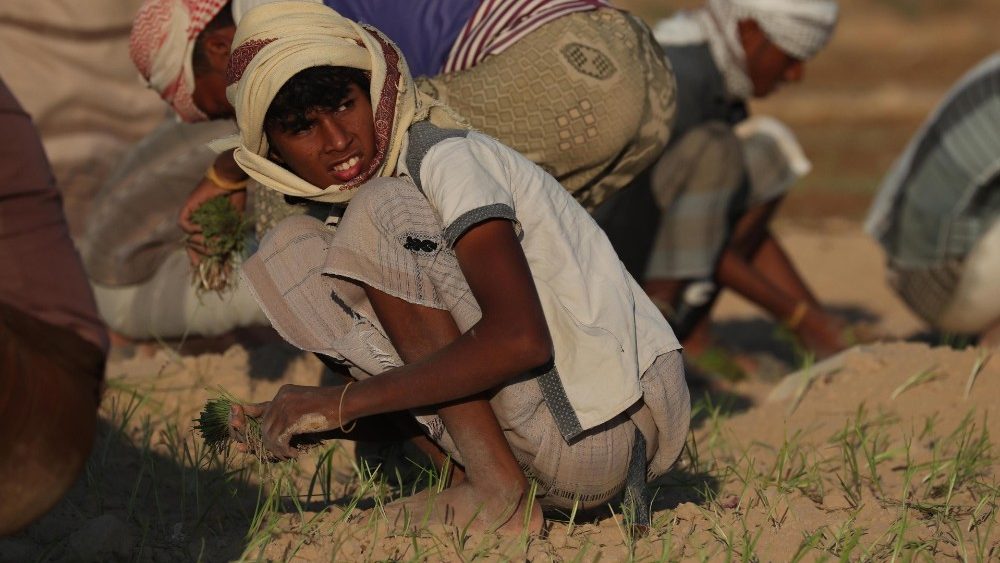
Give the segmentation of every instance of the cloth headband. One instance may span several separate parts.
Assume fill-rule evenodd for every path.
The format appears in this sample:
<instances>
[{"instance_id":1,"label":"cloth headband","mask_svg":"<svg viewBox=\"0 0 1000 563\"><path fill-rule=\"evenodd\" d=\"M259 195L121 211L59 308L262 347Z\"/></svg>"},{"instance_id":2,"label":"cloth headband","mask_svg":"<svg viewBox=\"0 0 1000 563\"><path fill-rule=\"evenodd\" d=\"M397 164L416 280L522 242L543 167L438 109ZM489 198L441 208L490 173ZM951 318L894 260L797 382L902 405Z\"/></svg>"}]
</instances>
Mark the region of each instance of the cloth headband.
<instances>
[{"instance_id":1,"label":"cloth headband","mask_svg":"<svg viewBox=\"0 0 1000 563\"><path fill-rule=\"evenodd\" d=\"M708 8L725 19L730 21L748 18L754 19L760 25L767 37L787 54L800 60L812 59L828 42L838 21L838 4L832 0L708 0Z\"/></svg>"},{"instance_id":2,"label":"cloth headband","mask_svg":"<svg viewBox=\"0 0 1000 563\"><path fill-rule=\"evenodd\" d=\"M237 29L229 65L227 95L235 109L239 135L218 141L212 145L216 150L234 148L235 161L252 177L267 187L288 195L332 203L347 202L357 187L372 177L394 175L406 132L412 122L429 118L437 124L450 127L462 126L461 120L445 106L417 92L402 55L394 43L374 28L363 26L343 17L324 5L302 1L288 1L261 5L252 9L244 15ZM288 80L304 69L325 65L356 68L369 72L371 77L370 96L372 103L376 142L376 156L368 169L352 181L343 185L315 186L268 159L269 146L263 127L265 115L275 95Z\"/></svg>"}]
</instances>

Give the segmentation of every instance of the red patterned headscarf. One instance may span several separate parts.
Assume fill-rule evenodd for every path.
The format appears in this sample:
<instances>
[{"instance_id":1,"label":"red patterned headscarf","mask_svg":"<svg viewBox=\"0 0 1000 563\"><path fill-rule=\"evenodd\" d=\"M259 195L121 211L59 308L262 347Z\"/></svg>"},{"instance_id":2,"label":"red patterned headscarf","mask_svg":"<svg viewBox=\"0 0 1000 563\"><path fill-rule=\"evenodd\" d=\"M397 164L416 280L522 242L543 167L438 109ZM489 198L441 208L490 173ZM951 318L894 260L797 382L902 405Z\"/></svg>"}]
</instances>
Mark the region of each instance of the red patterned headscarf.
<instances>
[{"instance_id":1,"label":"red patterned headscarf","mask_svg":"<svg viewBox=\"0 0 1000 563\"><path fill-rule=\"evenodd\" d=\"M229 0L146 0L140 8L134 20L130 40L130 56L142 76L178 114L183 121L192 122L206 120L207 116L194 103L192 97L195 88L192 56L197 37L206 26L227 4Z\"/></svg>"}]
</instances>

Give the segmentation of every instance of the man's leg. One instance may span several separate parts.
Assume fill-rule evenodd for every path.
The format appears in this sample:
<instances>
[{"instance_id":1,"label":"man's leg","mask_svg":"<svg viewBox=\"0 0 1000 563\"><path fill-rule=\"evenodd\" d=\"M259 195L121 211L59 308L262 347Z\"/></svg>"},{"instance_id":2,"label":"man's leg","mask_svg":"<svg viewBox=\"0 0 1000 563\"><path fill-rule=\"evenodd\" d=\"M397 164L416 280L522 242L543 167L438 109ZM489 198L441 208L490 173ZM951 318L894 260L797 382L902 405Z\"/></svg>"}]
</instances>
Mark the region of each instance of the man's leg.
<instances>
[{"instance_id":1,"label":"man's leg","mask_svg":"<svg viewBox=\"0 0 1000 563\"><path fill-rule=\"evenodd\" d=\"M720 255L729 243L732 230L732 210L735 201L743 191L745 175L741 144L729 125L719 122L709 122L690 131L668 148L652 170L650 185L662 214L643 282L644 289L667 316L678 335L688 346L695 331L703 336L707 333L704 322L718 289L714 274Z\"/></svg>"},{"instance_id":2,"label":"man's leg","mask_svg":"<svg viewBox=\"0 0 1000 563\"><path fill-rule=\"evenodd\" d=\"M472 523L473 528L521 530L526 522L532 531L541 530L542 518L540 510L529 511L531 502L528 481L515 458L487 398L480 396L438 406L436 410L460 454L465 475L464 480L435 496L427 497L428 506L415 503L402 504L412 517L418 517L425 506L431 509L432 518L439 521L461 525ZM458 337L460 333L450 312L415 304L368 287L367 292L374 308L404 362L416 362L442 349Z\"/></svg>"},{"instance_id":3,"label":"man's leg","mask_svg":"<svg viewBox=\"0 0 1000 563\"><path fill-rule=\"evenodd\" d=\"M768 225L781 200L773 200L752 208L741 217L734 228L733 237L722 255L717 272L717 279L721 286L731 289L785 323L812 349L823 357L844 348L842 323L824 311L801 278L788 257L770 234Z\"/></svg>"}]
</instances>

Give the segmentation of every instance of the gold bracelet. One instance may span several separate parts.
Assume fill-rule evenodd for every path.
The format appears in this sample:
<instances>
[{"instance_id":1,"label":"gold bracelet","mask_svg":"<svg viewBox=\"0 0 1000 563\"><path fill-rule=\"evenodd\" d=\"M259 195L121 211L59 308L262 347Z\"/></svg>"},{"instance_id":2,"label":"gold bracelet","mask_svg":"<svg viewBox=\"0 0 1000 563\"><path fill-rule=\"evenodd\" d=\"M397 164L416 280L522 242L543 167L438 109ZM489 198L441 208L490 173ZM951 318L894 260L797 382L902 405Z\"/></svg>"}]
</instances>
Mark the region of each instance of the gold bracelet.
<instances>
[{"instance_id":1,"label":"gold bracelet","mask_svg":"<svg viewBox=\"0 0 1000 563\"><path fill-rule=\"evenodd\" d=\"M796 306L792 314L788 318L785 323L790 330L796 330L804 319L809 309L809 304L805 301L799 301Z\"/></svg>"},{"instance_id":2,"label":"gold bracelet","mask_svg":"<svg viewBox=\"0 0 1000 563\"><path fill-rule=\"evenodd\" d=\"M203 176L219 188L228 191L236 191L245 189L249 182L249 178L238 181L227 180L220 177L212 164L208 168Z\"/></svg>"},{"instance_id":3,"label":"gold bracelet","mask_svg":"<svg viewBox=\"0 0 1000 563\"><path fill-rule=\"evenodd\" d=\"M338 425L340 430L345 434L352 432L356 426L357 420L352 421L351 425L349 429L345 429L343 425L342 418L342 413L344 398L349 387L355 381L349 381L345 386L342 392L339 403L338 412Z\"/></svg>"}]
</instances>

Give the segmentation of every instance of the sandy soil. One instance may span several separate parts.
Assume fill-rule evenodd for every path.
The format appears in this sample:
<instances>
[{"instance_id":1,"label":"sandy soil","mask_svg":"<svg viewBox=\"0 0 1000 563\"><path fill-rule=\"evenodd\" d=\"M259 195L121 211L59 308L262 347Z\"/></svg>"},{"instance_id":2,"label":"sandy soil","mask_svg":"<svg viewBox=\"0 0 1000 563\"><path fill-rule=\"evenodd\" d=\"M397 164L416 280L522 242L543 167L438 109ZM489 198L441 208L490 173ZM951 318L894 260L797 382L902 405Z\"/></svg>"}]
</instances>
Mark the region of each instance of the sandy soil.
<instances>
[{"instance_id":1,"label":"sandy soil","mask_svg":"<svg viewBox=\"0 0 1000 563\"><path fill-rule=\"evenodd\" d=\"M1000 358L977 348L928 347L924 328L887 287L880 249L860 231L859 220L882 173L950 82L997 45L990 25L1000 13L996 0L956 0L945 5L928 0L845 0L844 20L833 46L810 66L809 81L754 108L787 120L799 135L816 169L789 197L775 231L823 302L853 321L868 323L896 342L855 348L820 365L804 365L767 317L733 295L724 295L715 314L714 336L722 346L754 357L760 369L712 396L698 397L689 447L672 473L656 481L653 526L646 537L633 541L624 530L619 506L590 515L551 515L546 538L474 536L452 528L430 528L417 533L392 534L379 511L384 502L436 479L391 451L366 446L368 464L393 461L374 474L359 459L351 443L330 443L292 464L262 465L242 457L209 451L190 428L202 404L220 387L251 402L271 397L282 383L317 384L329 377L319 361L270 338L246 340L233 346L209 343L151 347L133 354L118 349L107 370L109 388L102 406L99 438L81 481L58 507L23 533L0 542L0 561L430 560L506 559L519 560L788 560L997 559L1000 534L996 529L998 418L994 399L1000 391ZM622 0L650 19L688 2Z\"/></svg>"},{"instance_id":2,"label":"sandy soil","mask_svg":"<svg viewBox=\"0 0 1000 563\"><path fill-rule=\"evenodd\" d=\"M181 354L167 347L110 362L99 440L80 483L53 512L18 536L0 542L0 561L195 560L460 560L478 556L549 560L612 559L719 559L754 555L761 560L790 560L800 551L810 560L846 555L850 559L883 559L895 553L935 558L995 552L1000 535L994 528L996 499L994 439L999 430L993 397L1000 391L1000 363L979 349L932 348L920 343L881 344L855 349L775 383L798 360L774 340L772 324L738 299L728 296L719 304L717 336L723 343L772 360L772 374L758 374L709 397L697 398L691 442L674 472L655 483L654 521L649 536L632 542L624 532L619 505L585 516L551 515L546 538L477 536L453 528L431 527L417 533L393 533L379 512L385 502L434 480L415 465L369 446L367 461L374 466L386 458L396 464L373 474L360 465L352 443L331 443L292 464L265 466L237 455L219 455L205 449L190 427L201 406L219 386L249 401L266 400L283 383L317 384L329 376L318 360L277 342L247 347L235 344L224 351ZM783 221L777 232L827 302L898 337L912 337L923 329L882 282L880 253L852 221L834 220L808 226ZM977 373L969 394L965 391L973 372Z\"/></svg>"}]
</instances>

